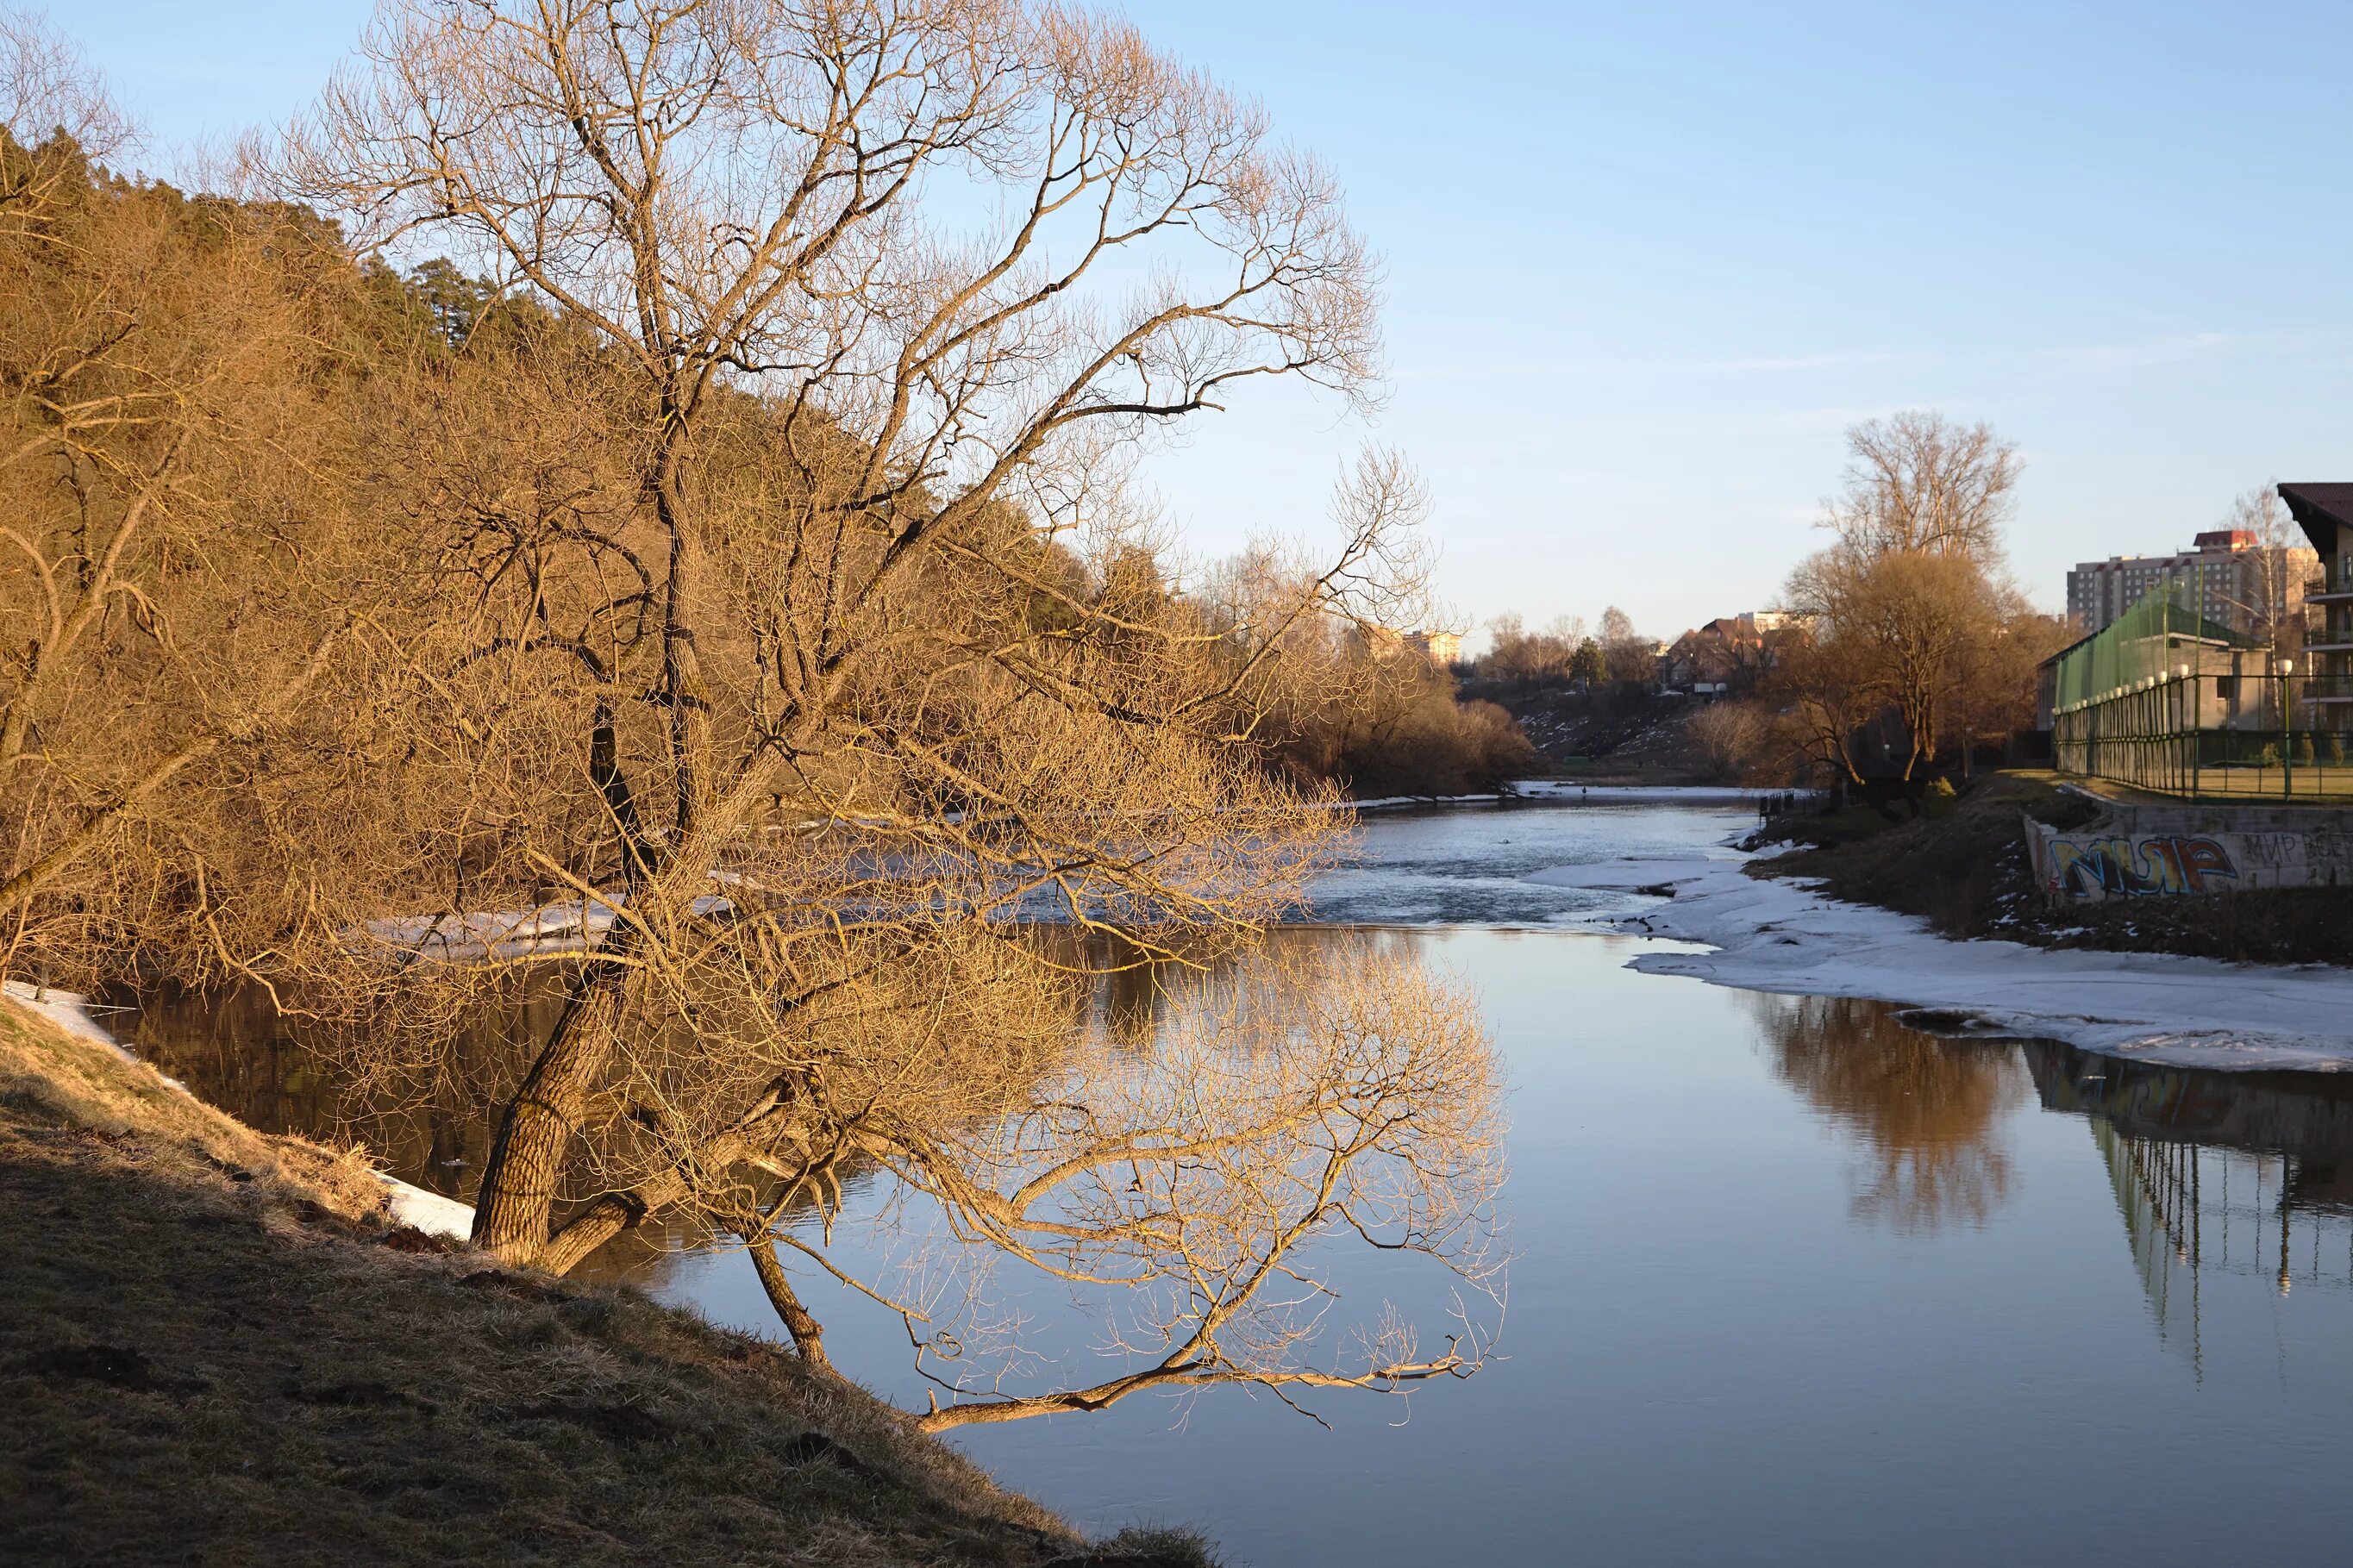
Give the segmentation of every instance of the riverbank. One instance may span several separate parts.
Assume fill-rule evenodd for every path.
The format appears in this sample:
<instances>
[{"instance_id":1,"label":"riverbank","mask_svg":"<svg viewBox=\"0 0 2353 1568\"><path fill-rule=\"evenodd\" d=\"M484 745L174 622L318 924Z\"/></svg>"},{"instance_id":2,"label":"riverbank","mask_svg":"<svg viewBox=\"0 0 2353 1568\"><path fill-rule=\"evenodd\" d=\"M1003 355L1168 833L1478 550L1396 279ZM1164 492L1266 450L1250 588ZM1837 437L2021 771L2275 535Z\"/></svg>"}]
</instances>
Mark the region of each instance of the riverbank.
<instances>
[{"instance_id":1,"label":"riverbank","mask_svg":"<svg viewBox=\"0 0 2353 1568\"><path fill-rule=\"evenodd\" d=\"M2046 899L2031 865L2022 825L2027 817L2063 830L2086 827L2101 818L2105 805L2046 773L2015 772L1988 775L1958 796L1927 798L1919 817L1890 821L1862 805L1825 816L1793 815L1747 840L1751 849L1777 852L1751 863L1755 876L1814 878L1821 890L1836 898L1922 918L1940 935L1959 939L1998 938L2039 947L2162 954L2269 964L2343 963L2348 959L2343 933L2353 929L2353 888L2278 888L2198 896L2141 898L2053 905Z\"/></svg>"},{"instance_id":2,"label":"riverbank","mask_svg":"<svg viewBox=\"0 0 2353 1568\"><path fill-rule=\"evenodd\" d=\"M664 1561L689 1563L1195 1564L1208 1560L1183 1536L1137 1533L1092 1547L1040 1506L1008 1491L860 1388L810 1373L767 1341L722 1331L628 1289L592 1289L497 1268L481 1255L401 1223L375 1173L354 1155L254 1131L179 1091L152 1069L10 1002L0 1009L0 1561L634 1564L655 1541Z\"/></svg>"},{"instance_id":3,"label":"riverbank","mask_svg":"<svg viewBox=\"0 0 2353 1568\"><path fill-rule=\"evenodd\" d=\"M1683 975L1753 992L1881 1000L1931 1011L1939 1030L2056 1039L2094 1052L2172 1066L2234 1070L2353 1070L2353 969L2269 966L2161 954L2028 945L2019 941L1945 937L1926 918L1833 897L1815 879L1753 874L1780 862L1691 858L1617 859L1537 871L1530 879L1551 886L1620 891L1629 905L1599 922L1615 930L1701 944L1706 951L1651 951L1635 956L1630 966L1644 973Z\"/></svg>"}]
</instances>

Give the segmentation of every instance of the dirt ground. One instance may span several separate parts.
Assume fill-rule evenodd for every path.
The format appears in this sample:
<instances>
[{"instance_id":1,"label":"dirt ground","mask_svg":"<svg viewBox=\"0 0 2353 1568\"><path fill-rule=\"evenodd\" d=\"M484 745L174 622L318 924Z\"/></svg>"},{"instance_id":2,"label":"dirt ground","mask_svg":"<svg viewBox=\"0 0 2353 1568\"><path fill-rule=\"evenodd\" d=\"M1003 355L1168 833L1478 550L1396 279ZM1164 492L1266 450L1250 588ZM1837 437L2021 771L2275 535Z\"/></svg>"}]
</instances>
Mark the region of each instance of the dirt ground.
<instances>
[{"instance_id":1,"label":"dirt ground","mask_svg":"<svg viewBox=\"0 0 2353 1568\"><path fill-rule=\"evenodd\" d=\"M190 1115L212 1132L159 1121L160 1079L0 1003L0 1563L16 1563L1203 1564L1199 1546L1177 1536L1132 1537L1093 1547L858 1389L807 1372L785 1351L622 1292L521 1274L389 1222L331 1153L263 1139L199 1106Z\"/></svg>"}]
</instances>

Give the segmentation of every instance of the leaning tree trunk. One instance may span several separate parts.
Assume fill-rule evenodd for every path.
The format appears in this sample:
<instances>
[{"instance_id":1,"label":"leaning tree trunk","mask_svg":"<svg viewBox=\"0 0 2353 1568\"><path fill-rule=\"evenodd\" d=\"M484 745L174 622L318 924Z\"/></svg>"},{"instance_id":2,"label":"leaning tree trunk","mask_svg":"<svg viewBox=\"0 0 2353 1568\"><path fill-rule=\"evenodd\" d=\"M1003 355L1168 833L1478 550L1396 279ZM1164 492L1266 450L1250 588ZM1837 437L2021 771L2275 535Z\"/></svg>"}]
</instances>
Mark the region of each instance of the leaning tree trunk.
<instances>
[{"instance_id":1,"label":"leaning tree trunk","mask_svg":"<svg viewBox=\"0 0 2353 1568\"><path fill-rule=\"evenodd\" d=\"M575 983L551 1037L500 1116L478 1192L471 1240L512 1266L539 1263L551 1237L553 1209L569 1143L586 1107L589 1086L612 1048L630 969L624 962L589 964ZM626 927L612 933L615 946L628 944L630 931Z\"/></svg>"},{"instance_id":2,"label":"leaning tree trunk","mask_svg":"<svg viewBox=\"0 0 2353 1568\"><path fill-rule=\"evenodd\" d=\"M683 915L745 808L763 795L776 765L773 760L748 770L725 797L706 806L701 830L683 837L659 874L634 888L628 897L633 917L617 921L572 987L553 1035L501 1113L478 1192L472 1239L509 1264L567 1269L586 1255L588 1231L558 1237L553 1225L554 1204L570 1142L584 1118L597 1075L610 1060L630 985L639 970L636 959L649 942L664 940L643 923L665 908ZM682 1196L684 1187L674 1178L653 1185L648 1203ZM608 1215L599 1213L589 1231L609 1234Z\"/></svg>"},{"instance_id":3,"label":"leaning tree trunk","mask_svg":"<svg viewBox=\"0 0 2353 1568\"><path fill-rule=\"evenodd\" d=\"M742 1231L760 1281L803 1361L814 1368L833 1371L822 1344L822 1327L800 1301L777 1256L775 1240L763 1228Z\"/></svg>"}]
</instances>

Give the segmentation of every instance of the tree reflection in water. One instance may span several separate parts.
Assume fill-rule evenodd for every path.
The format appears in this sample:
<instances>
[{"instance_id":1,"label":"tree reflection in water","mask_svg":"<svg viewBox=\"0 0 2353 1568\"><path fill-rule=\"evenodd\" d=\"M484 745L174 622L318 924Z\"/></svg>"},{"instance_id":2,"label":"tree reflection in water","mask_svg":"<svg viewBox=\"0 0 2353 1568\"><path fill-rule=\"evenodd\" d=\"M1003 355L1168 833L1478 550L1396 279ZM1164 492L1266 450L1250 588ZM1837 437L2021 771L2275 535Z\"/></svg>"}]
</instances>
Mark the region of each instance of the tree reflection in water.
<instances>
[{"instance_id":1,"label":"tree reflection in water","mask_svg":"<svg viewBox=\"0 0 2353 1568\"><path fill-rule=\"evenodd\" d=\"M2030 1086L2013 1044L1947 1040L1903 1026L1887 1004L1842 998L1754 995L1749 1000L1774 1071L1823 1117L1861 1140L1868 1162L1852 1173L1852 1215L1861 1224L1883 1225L1905 1236L1931 1234L1954 1222L1981 1226L2008 1198L2012 1165L1996 1133L2006 1115L2027 1100Z\"/></svg>"},{"instance_id":2,"label":"tree reflection in water","mask_svg":"<svg viewBox=\"0 0 2353 1568\"><path fill-rule=\"evenodd\" d=\"M948 1397L919 1418L926 1429L1104 1406L1142 1388L1402 1389L1469 1376L1484 1363L1502 1312L1502 1068L1473 998L1457 981L1427 968L1416 941L1396 932L1302 929L1175 957L1050 926L1011 933L1072 982L1051 990L1006 1049L965 1061L960 1037L867 1038L854 1012L802 1047L829 1078L828 1121L811 1114L806 1143L825 1156L821 1181L778 1170L768 1184L673 1204L586 1264L593 1278L658 1276L680 1250L787 1246L848 1288L854 1306L899 1315L919 1373ZM269 1011L251 994L150 999L135 1026L139 1048L173 1068L262 1124L364 1140L396 1170L463 1195L496 1095L478 1085L509 1079L550 1024L539 999L517 990L436 1031L418 1071L378 1076L345 1035ZM1337 1317L1345 1254L1370 1249L1387 1289L1408 1257L1430 1264L1444 1322L1430 1341L1386 1298L1353 1327ZM1117 1364L1064 1387L1057 1345L1029 1298L1041 1288L1096 1318L1093 1347ZM761 1279L805 1355L818 1331L794 1289Z\"/></svg>"}]
</instances>

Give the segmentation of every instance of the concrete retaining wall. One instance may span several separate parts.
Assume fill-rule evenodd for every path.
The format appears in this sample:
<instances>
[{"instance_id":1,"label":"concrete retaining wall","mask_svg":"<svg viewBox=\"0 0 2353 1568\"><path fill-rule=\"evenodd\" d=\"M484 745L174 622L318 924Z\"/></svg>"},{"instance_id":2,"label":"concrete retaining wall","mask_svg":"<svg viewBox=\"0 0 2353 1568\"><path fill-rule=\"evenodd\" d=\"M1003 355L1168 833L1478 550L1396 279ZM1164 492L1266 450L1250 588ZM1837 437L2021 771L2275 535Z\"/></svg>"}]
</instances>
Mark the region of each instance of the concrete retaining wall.
<instances>
[{"instance_id":1,"label":"concrete retaining wall","mask_svg":"<svg viewBox=\"0 0 2353 1568\"><path fill-rule=\"evenodd\" d=\"M2064 831L2026 819L2026 836L2037 879L2053 901L2096 901L2117 898L2199 895L2258 888L2353 885L2353 813L2335 809L2217 805L2137 805L2106 802L2104 819L2089 827Z\"/></svg>"},{"instance_id":2,"label":"concrete retaining wall","mask_svg":"<svg viewBox=\"0 0 2353 1568\"><path fill-rule=\"evenodd\" d=\"M2100 802L2105 811L2095 825L2064 831L2026 819L2026 840L2042 891L2053 902L2097 902L2111 898L2163 898L2281 886L2353 886L2353 811L2308 806L2132 806L2119 802Z\"/></svg>"}]
</instances>

